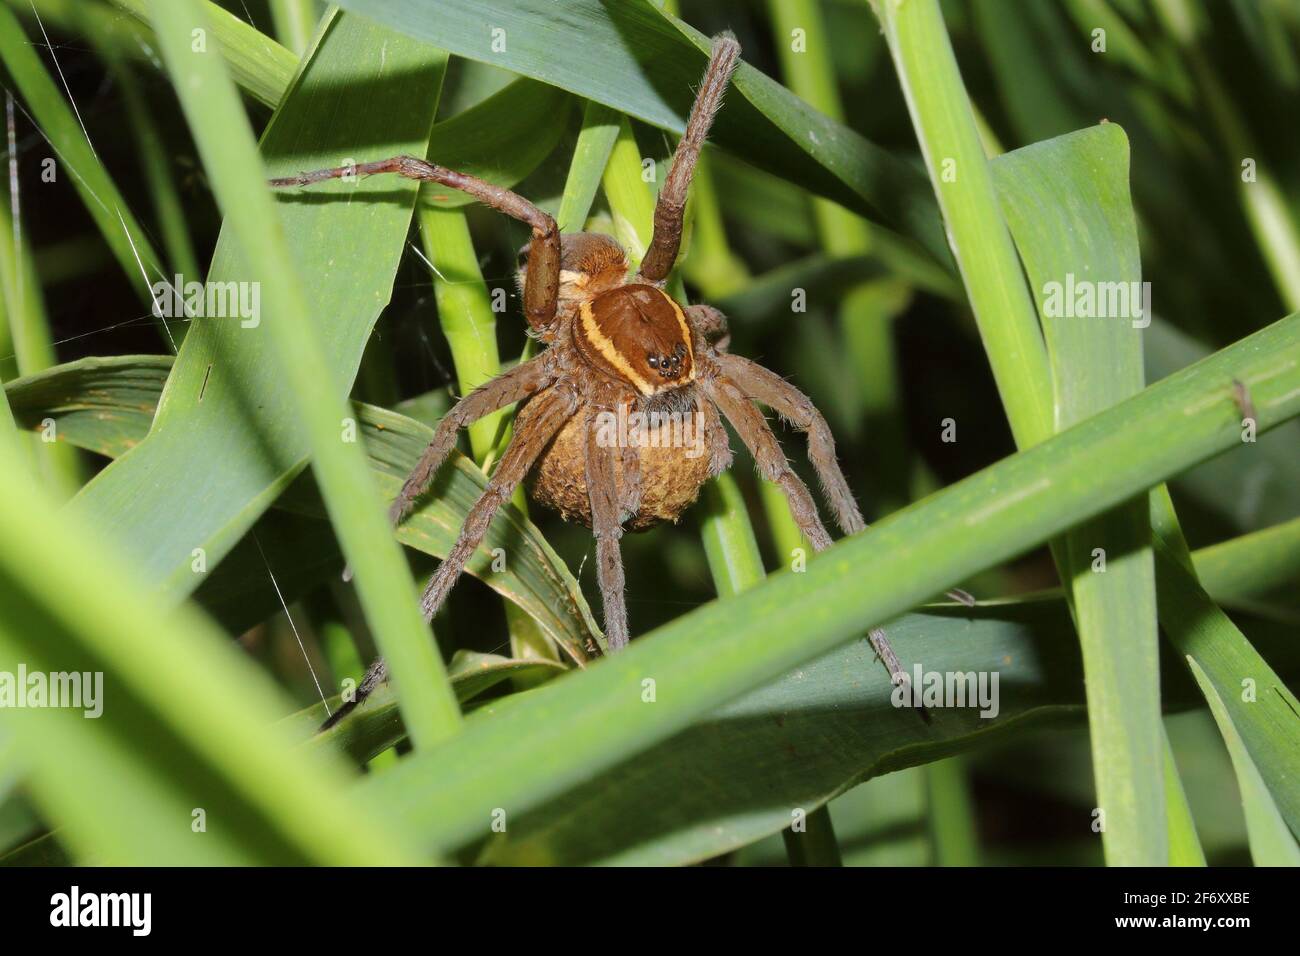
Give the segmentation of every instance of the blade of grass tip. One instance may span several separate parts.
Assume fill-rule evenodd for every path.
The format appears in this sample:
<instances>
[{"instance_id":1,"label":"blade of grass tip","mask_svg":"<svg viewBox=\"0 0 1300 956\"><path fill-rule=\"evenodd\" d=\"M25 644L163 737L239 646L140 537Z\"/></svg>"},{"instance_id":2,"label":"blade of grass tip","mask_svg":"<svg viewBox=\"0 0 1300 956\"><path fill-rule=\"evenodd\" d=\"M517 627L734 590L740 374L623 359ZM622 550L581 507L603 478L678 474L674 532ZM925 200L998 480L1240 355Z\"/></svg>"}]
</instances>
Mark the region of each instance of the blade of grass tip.
<instances>
[{"instance_id":1,"label":"blade of grass tip","mask_svg":"<svg viewBox=\"0 0 1300 956\"><path fill-rule=\"evenodd\" d=\"M1246 821L1252 858L1257 866L1300 866L1300 849L1242 740L1214 684L1190 655L1187 663L1205 695L1228 748L1236 774Z\"/></svg>"},{"instance_id":2,"label":"blade of grass tip","mask_svg":"<svg viewBox=\"0 0 1300 956\"><path fill-rule=\"evenodd\" d=\"M98 157L74 100L66 100L45 68L17 18L8 7L0 6L0 57L26 103L30 117L54 151L63 169L71 176L74 187L132 285L151 309L156 309L152 288L160 281L170 282L152 245ZM166 347L176 352L176 341L165 320L157 316ZM55 50L50 50L62 78Z\"/></svg>"},{"instance_id":3,"label":"blade of grass tip","mask_svg":"<svg viewBox=\"0 0 1300 956\"><path fill-rule=\"evenodd\" d=\"M979 846L974 809L968 787L965 765L960 758L950 758L926 765L922 770L928 811L927 818L934 865L946 867L971 867L979 865Z\"/></svg>"},{"instance_id":4,"label":"blade of grass tip","mask_svg":"<svg viewBox=\"0 0 1300 956\"><path fill-rule=\"evenodd\" d=\"M1244 795L1253 785L1252 772L1261 775L1285 821L1300 835L1300 797L1293 783L1300 775L1300 702L1233 622L1206 593L1197 578L1192 559L1167 490L1163 486L1151 495L1151 518L1155 541L1162 626L1182 657L1195 663L1194 675L1204 690L1207 681L1216 689L1217 699L1207 698L1219 721L1230 750L1234 744L1222 722L1232 723L1231 734L1246 748L1250 766L1234 761L1234 768Z\"/></svg>"},{"instance_id":5,"label":"blade of grass tip","mask_svg":"<svg viewBox=\"0 0 1300 956\"><path fill-rule=\"evenodd\" d=\"M17 179L12 173L16 164L13 127L9 124L10 173L9 182L10 202L0 202L0 323L7 326L14 351L18 373L22 376L31 375L53 366L56 360L42 295L31 251L23 234ZM59 498L65 500L73 495L82 482L82 475L75 449L58 440L57 431L42 429L40 436L31 436L36 472L55 489ZM12 100L6 93L6 106L12 108Z\"/></svg>"},{"instance_id":6,"label":"blade of grass tip","mask_svg":"<svg viewBox=\"0 0 1300 956\"><path fill-rule=\"evenodd\" d=\"M1300 314L1288 317L1069 429L893 514L864 533L841 540L802 574L777 573L736 598L703 604L572 681L554 682L468 723L460 735L430 753L410 756L390 773L358 784L379 813L392 814L420 833L422 847L456 846L489 829L493 808L505 806L520 814L687 727L690 722L755 687L762 686L979 570L1020 554L1240 441L1230 382L1234 374L1252 383L1261 431L1300 414ZM661 691L654 707L645 706L643 680L651 673ZM1110 462L1107 469L1081 469L1078 462Z\"/></svg>"},{"instance_id":7,"label":"blade of grass tip","mask_svg":"<svg viewBox=\"0 0 1300 956\"><path fill-rule=\"evenodd\" d=\"M280 43L294 54L301 56L306 49L314 32L319 13L315 0L269 0L271 16L276 36Z\"/></svg>"},{"instance_id":8,"label":"blade of grass tip","mask_svg":"<svg viewBox=\"0 0 1300 956\"><path fill-rule=\"evenodd\" d=\"M1053 373L1053 404L1057 429L1065 428L1144 388L1141 324L1126 311L1102 322L1082 323L1052 307L1047 291L1077 272L1132 290L1142 286L1136 221L1129 193L1129 143L1121 127L1103 124L1027 147L999 159L992 169L1004 213L1039 305ZM1159 657L1155 577L1148 502L1143 495L1100 518L1070 530L1056 556L1069 592L1084 657L1094 766L1107 860L1113 863L1167 861L1166 825L1156 818L1167 799L1161 769ZM1135 830L1152 844L1143 848L1131 838Z\"/></svg>"},{"instance_id":9,"label":"blade of grass tip","mask_svg":"<svg viewBox=\"0 0 1300 956\"><path fill-rule=\"evenodd\" d=\"M1203 12L1184 0L1155 0L1156 11L1165 28L1183 49L1211 120L1227 153L1224 169L1230 169L1237 185L1247 220L1282 300L1289 310L1300 309L1300 229L1276 177L1260 161L1261 155L1247 128L1242 111L1234 106L1223 84L1203 51L1201 35L1206 26Z\"/></svg>"},{"instance_id":10,"label":"blade of grass tip","mask_svg":"<svg viewBox=\"0 0 1300 956\"><path fill-rule=\"evenodd\" d=\"M155 0L150 10L166 63L222 210L243 247L247 263L256 264L274 321L266 323L272 347L297 404L296 413L309 438L315 475L355 578L368 622L399 687L402 716L415 747L426 747L457 732L461 712L421 615L411 578L384 515L361 447L342 438L339 424L352 418L343 396L320 387L332 379L327 361L314 336L299 280L288 252L246 113L221 59L194 52L193 30L203 30L207 15L195 0Z\"/></svg>"},{"instance_id":11,"label":"blade of grass tip","mask_svg":"<svg viewBox=\"0 0 1300 956\"><path fill-rule=\"evenodd\" d=\"M201 6L208 19L208 34L238 85L260 102L273 108L278 105L298 68L298 57L291 51L210 0L202 0ZM114 4L148 26L151 0L110 0Z\"/></svg>"}]
</instances>

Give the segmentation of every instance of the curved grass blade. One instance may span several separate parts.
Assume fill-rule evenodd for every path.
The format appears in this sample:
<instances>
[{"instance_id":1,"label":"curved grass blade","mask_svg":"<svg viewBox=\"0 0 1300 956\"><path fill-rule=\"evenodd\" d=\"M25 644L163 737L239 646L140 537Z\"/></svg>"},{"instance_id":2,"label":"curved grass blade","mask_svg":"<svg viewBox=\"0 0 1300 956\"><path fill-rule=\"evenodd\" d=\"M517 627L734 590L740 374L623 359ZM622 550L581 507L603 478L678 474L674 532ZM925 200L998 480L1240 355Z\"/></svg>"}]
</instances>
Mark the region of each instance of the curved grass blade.
<instances>
[{"instance_id":1,"label":"curved grass blade","mask_svg":"<svg viewBox=\"0 0 1300 956\"><path fill-rule=\"evenodd\" d=\"M1257 866L1300 866L1300 848L1274 800L1275 789L1266 784L1243 741L1214 684L1190 655L1186 661L1203 691L1229 750L1237 778L1246 819L1252 856Z\"/></svg>"},{"instance_id":2,"label":"curved grass blade","mask_svg":"<svg viewBox=\"0 0 1300 956\"><path fill-rule=\"evenodd\" d=\"M201 5L215 48L228 67L234 80L254 98L273 108L277 107L288 89L299 66L298 58L293 52L215 3L204 0ZM149 13L151 0L112 0L113 4L134 16L144 25L151 28Z\"/></svg>"}]
</instances>

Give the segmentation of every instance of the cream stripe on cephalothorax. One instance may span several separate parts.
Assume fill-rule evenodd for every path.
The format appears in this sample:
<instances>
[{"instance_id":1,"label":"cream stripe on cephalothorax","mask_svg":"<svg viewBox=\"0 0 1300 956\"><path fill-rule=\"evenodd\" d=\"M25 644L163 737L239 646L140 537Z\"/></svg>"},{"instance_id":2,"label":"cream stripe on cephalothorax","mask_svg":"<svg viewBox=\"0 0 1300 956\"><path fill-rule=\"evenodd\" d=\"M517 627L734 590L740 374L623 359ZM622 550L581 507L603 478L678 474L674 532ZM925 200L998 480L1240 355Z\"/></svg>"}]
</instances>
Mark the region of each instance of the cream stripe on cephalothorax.
<instances>
[{"instance_id":1,"label":"cream stripe on cephalothorax","mask_svg":"<svg viewBox=\"0 0 1300 956\"><path fill-rule=\"evenodd\" d=\"M579 313L583 337L593 346L607 362L636 387L641 394L649 396L671 389L681 387L695 379L695 362L691 361L689 372L684 378L659 385L653 384L640 375L612 340L604 333L594 315L590 300L580 306ZM664 294L664 298L671 307L688 350L693 342L690 329L682 308L672 298Z\"/></svg>"}]
</instances>

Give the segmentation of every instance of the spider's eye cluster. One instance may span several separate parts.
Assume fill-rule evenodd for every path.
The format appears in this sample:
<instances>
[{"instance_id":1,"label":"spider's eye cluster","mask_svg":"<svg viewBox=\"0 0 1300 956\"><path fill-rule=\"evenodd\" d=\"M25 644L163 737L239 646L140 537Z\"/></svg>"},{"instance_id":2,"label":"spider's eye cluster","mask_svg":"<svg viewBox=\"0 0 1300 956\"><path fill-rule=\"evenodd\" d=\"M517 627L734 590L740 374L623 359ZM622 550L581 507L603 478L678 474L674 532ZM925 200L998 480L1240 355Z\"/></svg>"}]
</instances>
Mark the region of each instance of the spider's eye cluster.
<instances>
[{"instance_id":1,"label":"spider's eye cluster","mask_svg":"<svg viewBox=\"0 0 1300 956\"><path fill-rule=\"evenodd\" d=\"M666 378L674 378L680 373L686 353L686 349L684 344L679 343L671 354L659 355L651 353L647 355L647 363L650 368L658 370L661 375Z\"/></svg>"}]
</instances>

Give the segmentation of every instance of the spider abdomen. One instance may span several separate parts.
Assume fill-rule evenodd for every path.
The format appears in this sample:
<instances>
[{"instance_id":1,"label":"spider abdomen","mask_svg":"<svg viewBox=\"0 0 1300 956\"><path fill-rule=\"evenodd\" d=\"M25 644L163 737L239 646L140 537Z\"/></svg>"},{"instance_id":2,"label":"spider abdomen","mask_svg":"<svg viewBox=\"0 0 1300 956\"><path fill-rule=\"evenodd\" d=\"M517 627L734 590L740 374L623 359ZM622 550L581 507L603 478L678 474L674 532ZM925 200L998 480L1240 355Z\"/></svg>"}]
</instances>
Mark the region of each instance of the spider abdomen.
<instances>
[{"instance_id":1,"label":"spider abdomen","mask_svg":"<svg viewBox=\"0 0 1300 956\"><path fill-rule=\"evenodd\" d=\"M615 468L615 481L620 502L634 504L622 526L629 531L646 530L664 522L675 522L697 498L702 484L711 476L710 437L704 415L629 411L625 405L622 413L614 410L596 422L598 440L615 444L635 459L636 468ZM559 512L564 519L591 527L591 507L585 469L586 420L582 411L568 420L537 461L529 476L530 493L534 500Z\"/></svg>"}]
</instances>

